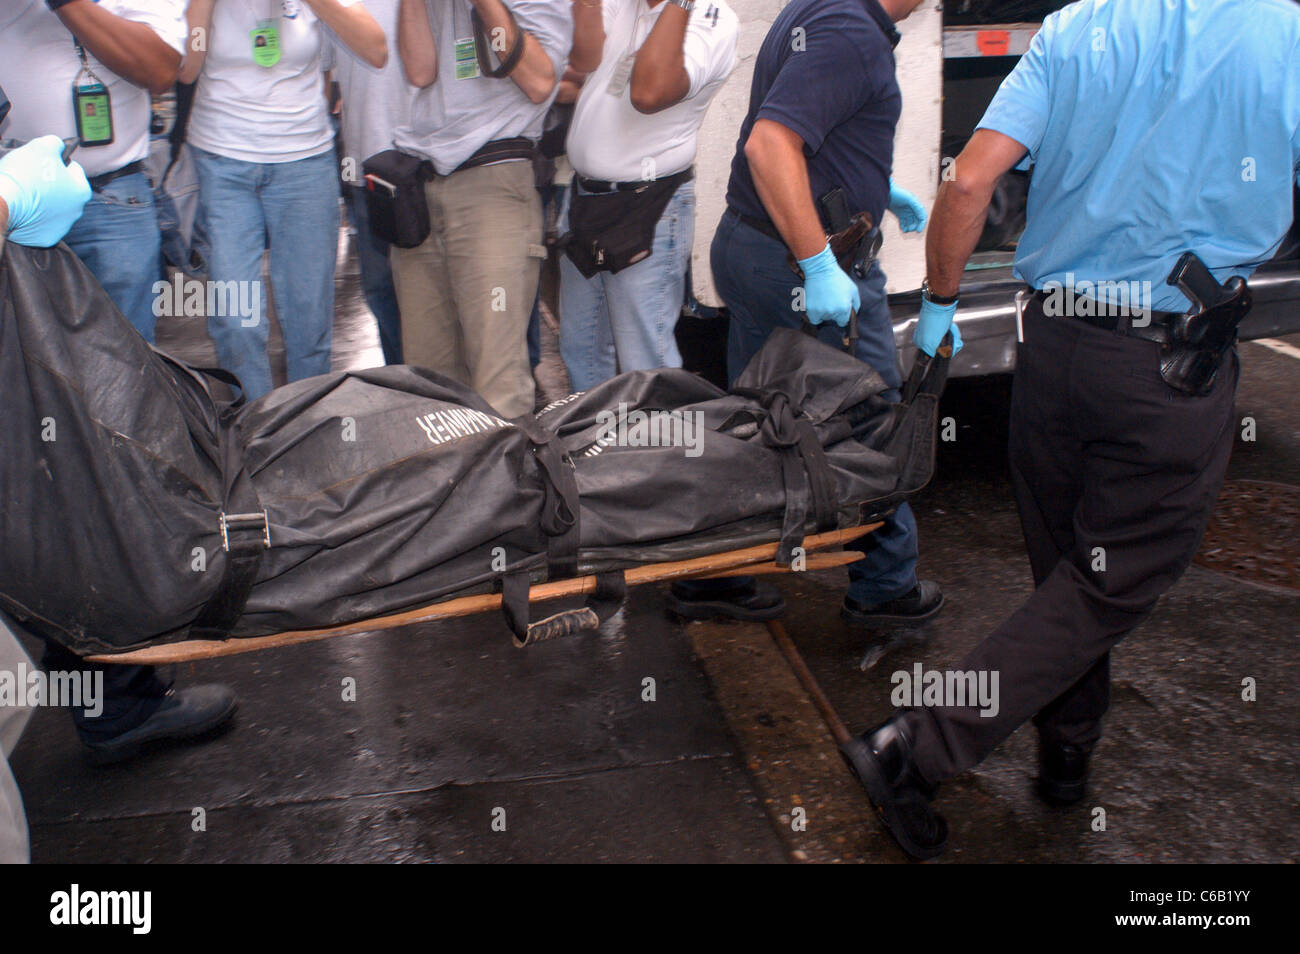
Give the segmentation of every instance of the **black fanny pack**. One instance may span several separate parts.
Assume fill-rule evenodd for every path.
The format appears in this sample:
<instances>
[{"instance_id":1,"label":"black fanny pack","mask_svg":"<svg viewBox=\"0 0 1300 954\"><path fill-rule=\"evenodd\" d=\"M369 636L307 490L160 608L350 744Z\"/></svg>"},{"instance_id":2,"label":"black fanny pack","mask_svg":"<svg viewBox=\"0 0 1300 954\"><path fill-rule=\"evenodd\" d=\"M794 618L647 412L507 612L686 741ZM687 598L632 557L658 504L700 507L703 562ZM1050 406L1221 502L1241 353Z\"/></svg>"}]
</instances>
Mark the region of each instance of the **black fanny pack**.
<instances>
[{"instance_id":1,"label":"black fanny pack","mask_svg":"<svg viewBox=\"0 0 1300 954\"><path fill-rule=\"evenodd\" d=\"M693 178L693 168L673 175L643 183L609 183L612 191L589 194L579 194L576 179L571 196L568 233L560 240L562 248L584 277L589 278L601 271L615 273L649 257L653 249L654 233L667 205L679 186Z\"/></svg>"},{"instance_id":2,"label":"black fanny pack","mask_svg":"<svg viewBox=\"0 0 1300 954\"><path fill-rule=\"evenodd\" d=\"M424 186L434 175L434 166L426 159L390 149L366 159L363 164L367 211L371 230L376 236L399 248L413 248L423 243L430 233L429 209Z\"/></svg>"}]
</instances>

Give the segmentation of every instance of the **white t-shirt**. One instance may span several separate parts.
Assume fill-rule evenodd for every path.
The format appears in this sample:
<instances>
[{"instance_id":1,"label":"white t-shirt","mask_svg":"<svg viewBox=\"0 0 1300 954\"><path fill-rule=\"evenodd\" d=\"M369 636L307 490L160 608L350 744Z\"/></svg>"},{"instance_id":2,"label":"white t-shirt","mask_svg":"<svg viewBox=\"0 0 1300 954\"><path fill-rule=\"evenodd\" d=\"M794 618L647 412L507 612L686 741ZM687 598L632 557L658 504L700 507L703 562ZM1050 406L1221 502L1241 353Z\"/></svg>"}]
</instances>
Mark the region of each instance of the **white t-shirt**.
<instances>
[{"instance_id":1,"label":"white t-shirt","mask_svg":"<svg viewBox=\"0 0 1300 954\"><path fill-rule=\"evenodd\" d=\"M603 0L603 20L606 37L600 67L587 77L577 101L565 148L576 172L589 178L622 182L667 176L686 169L695 161L698 131L712 97L735 67L739 18L722 0L698 0L687 26L683 55L690 86L685 99L655 114L641 114L631 105L629 62L624 62L641 48L668 3L664 0L651 9L644 0ZM618 74L624 79L611 87L611 78Z\"/></svg>"},{"instance_id":2,"label":"white t-shirt","mask_svg":"<svg viewBox=\"0 0 1300 954\"><path fill-rule=\"evenodd\" d=\"M70 138L77 136L72 89L82 65L72 35L55 14L49 11L43 0L0 0L0 83L13 107L0 131L0 138L27 140L49 134ZM149 91L118 76L87 51L90 68L109 91L115 140L108 145L78 148L75 157L89 176L101 175L147 157L150 139L151 97ZM102 8L125 19L146 24L169 46L181 54L186 43L185 0L98 0Z\"/></svg>"},{"instance_id":3,"label":"white t-shirt","mask_svg":"<svg viewBox=\"0 0 1300 954\"><path fill-rule=\"evenodd\" d=\"M407 82L396 46L400 0L365 0L366 8L384 30L390 44L390 54L385 67L377 69L363 60L338 39L327 26L324 31L326 39L325 63L340 86L342 97L341 131L346 161L350 160L356 178L344 177L350 184L361 186L361 166L366 158L393 147L393 137L397 128L408 121L415 88Z\"/></svg>"},{"instance_id":4,"label":"white t-shirt","mask_svg":"<svg viewBox=\"0 0 1300 954\"><path fill-rule=\"evenodd\" d=\"M333 139L322 75L323 28L317 17L302 0L218 0L214 7L204 67L200 74L187 139L195 147L229 158L256 163L288 162L315 156L331 148ZM259 66L254 59L254 31L269 24L279 32L280 59L272 67ZM338 0L344 6L351 6L359 0Z\"/></svg>"},{"instance_id":5,"label":"white t-shirt","mask_svg":"<svg viewBox=\"0 0 1300 954\"><path fill-rule=\"evenodd\" d=\"M535 141L540 137L546 113L555 96L571 46L573 30L571 0L503 0L523 30L531 34L552 63L557 83L545 103L533 104L513 80L480 75L473 61L458 63L456 53L459 39L472 51L472 25L469 0L425 0L437 46L438 77L435 83L414 93L409 121L396 132L395 143L400 150L430 159L441 176L449 174L486 143L498 139L525 137ZM457 70L465 66L466 77L457 79Z\"/></svg>"}]
</instances>

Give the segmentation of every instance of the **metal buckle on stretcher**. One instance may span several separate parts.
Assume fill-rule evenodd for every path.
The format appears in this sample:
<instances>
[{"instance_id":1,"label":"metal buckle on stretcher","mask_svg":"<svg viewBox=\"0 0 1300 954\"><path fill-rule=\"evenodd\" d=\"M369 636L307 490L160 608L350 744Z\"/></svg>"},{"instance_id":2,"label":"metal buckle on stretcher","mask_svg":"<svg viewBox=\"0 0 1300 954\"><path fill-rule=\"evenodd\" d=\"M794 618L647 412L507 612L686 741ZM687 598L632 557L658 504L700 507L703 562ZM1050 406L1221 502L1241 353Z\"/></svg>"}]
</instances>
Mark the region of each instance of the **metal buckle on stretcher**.
<instances>
[{"instance_id":1,"label":"metal buckle on stretcher","mask_svg":"<svg viewBox=\"0 0 1300 954\"><path fill-rule=\"evenodd\" d=\"M271 544L269 533L269 520L265 510L259 513L231 514L219 513L219 521L223 551L230 551L229 531L250 530L256 530L260 525L264 547L270 550Z\"/></svg>"}]
</instances>

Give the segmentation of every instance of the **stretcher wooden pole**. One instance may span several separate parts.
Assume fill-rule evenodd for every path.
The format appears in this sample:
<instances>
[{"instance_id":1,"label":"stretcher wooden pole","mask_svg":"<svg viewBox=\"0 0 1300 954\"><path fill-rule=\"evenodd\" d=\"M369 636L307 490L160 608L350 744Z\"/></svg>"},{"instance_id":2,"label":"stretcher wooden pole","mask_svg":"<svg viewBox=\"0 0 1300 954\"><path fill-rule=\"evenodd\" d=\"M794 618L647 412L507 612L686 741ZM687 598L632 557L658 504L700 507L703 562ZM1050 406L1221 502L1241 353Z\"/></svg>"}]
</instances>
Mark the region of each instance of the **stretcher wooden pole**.
<instances>
[{"instance_id":1,"label":"stretcher wooden pole","mask_svg":"<svg viewBox=\"0 0 1300 954\"><path fill-rule=\"evenodd\" d=\"M837 745L842 745L850 740L852 736L807 666L781 621L773 620L766 623L770 634L796 677L823 719Z\"/></svg>"},{"instance_id":2,"label":"stretcher wooden pole","mask_svg":"<svg viewBox=\"0 0 1300 954\"><path fill-rule=\"evenodd\" d=\"M383 631L392 628L498 610L502 600L501 594L483 594L456 598L398 614L326 628L223 640L194 640L151 646L125 653L88 656L90 662L118 664L164 665L222 657L342 636ZM769 543L691 559L638 566L624 571L627 586L676 579L787 572L791 569L773 564L778 544ZM871 533L882 524L872 524L809 536L804 539L805 570L824 569L847 564L862 558L860 552L821 553ZM530 603L583 595L596 589L596 576L586 576L534 585L530 591Z\"/></svg>"}]
</instances>

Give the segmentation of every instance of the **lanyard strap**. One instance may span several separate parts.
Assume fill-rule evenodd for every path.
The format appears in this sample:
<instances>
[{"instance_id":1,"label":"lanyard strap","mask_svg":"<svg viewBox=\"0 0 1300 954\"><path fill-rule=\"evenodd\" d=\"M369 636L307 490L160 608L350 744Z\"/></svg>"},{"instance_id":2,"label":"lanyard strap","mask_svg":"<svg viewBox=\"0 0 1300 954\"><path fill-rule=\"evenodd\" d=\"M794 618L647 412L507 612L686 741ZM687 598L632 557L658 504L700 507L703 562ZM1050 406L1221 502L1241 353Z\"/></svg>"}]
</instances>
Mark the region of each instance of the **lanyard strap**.
<instances>
[{"instance_id":1,"label":"lanyard strap","mask_svg":"<svg viewBox=\"0 0 1300 954\"><path fill-rule=\"evenodd\" d=\"M525 43L525 35L512 11L503 3L511 24L516 32L516 39L512 49L499 59L499 66L494 70L491 66L489 54L490 46L483 22L476 8L471 8L471 20L473 26L476 54L481 74L495 78L499 78L509 75L515 68L522 57Z\"/></svg>"},{"instance_id":2,"label":"lanyard strap","mask_svg":"<svg viewBox=\"0 0 1300 954\"><path fill-rule=\"evenodd\" d=\"M81 68L74 79L74 87L80 85L81 76L85 75L89 80L102 86L104 86L103 82L93 71L90 66L87 52L81 43L74 36L73 43L81 62Z\"/></svg>"}]
</instances>

